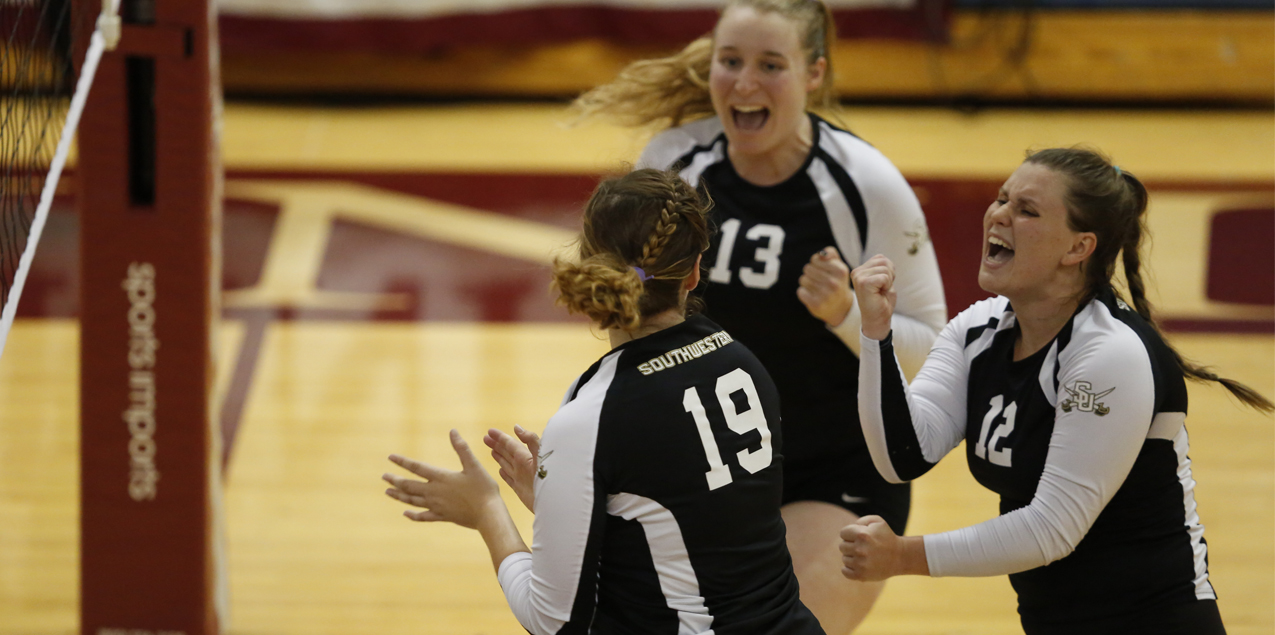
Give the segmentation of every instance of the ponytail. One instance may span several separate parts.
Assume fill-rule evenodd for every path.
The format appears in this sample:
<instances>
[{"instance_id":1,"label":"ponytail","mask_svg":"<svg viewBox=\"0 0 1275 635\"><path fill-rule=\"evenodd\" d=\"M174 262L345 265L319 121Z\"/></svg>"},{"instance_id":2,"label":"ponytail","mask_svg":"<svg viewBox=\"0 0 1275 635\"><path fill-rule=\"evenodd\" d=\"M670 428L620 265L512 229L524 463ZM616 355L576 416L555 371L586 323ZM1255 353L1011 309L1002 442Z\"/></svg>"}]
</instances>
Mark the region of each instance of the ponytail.
<instances>
[{"instance_id":1,"label":"ponytail","mask_svg":"<svg viewBox=\"0 0 1275 635\"><path fill-rule=\"evenodd\" d=\"M1140 181L1132 174L1117 169L1118 177L1128 191L1130 208L1137 211L1127 222L1130 226L1126 228L1121 253L1128 288L1135 311L1146 321L1153 324L1151 304L1146 297L1145 285L1140 272L1140 248L1143 236L1147 233L1144 219L1148 200L1147 191Z\"/></svg>"},{"instance_id":2,"label":"ponytail","mask_svg":"<svg viewBox=\"0 0 1275 635\"><path fill-rule=\"evenodd\" d=\"M604 329L616 328L631 332L641 325L640 299L643 294L643 280L633 268L627 266L612 254L602 253L585 258L578 264L558 259L554 260L552 288L558 291L557 303L567 308L569 312L584 315Z\"/></svg>"},{"instance_id":3,"label":"ponytail","mask_svg":"<svg viewBox=\"0 0 1275 635\"><path fill-rule=\"evenodd\" d=\"M706 36L694 41L677 54L667 57L633 62L623 69L615 80L587 91L573 102L571 107L579 121L599 115L625 127L643 127L653 123L664 127L675 127L691 121L714 115L708 83L713 46L712 37Z\"/></svg>"}]
</instances>

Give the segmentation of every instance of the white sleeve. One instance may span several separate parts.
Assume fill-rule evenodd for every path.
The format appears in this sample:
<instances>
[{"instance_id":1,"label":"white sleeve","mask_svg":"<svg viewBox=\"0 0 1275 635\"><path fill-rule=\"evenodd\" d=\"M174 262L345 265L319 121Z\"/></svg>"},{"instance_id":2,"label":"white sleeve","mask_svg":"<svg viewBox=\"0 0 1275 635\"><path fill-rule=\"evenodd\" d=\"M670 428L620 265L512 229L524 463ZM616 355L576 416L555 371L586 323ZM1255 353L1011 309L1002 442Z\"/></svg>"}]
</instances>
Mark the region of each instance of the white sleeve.
<instances>
[{"instance_id":1,"label":"white sleeve","mask_svg":"<svg viewBox=\"0 0 1275 635\"><path fill-rule=\"evenodd\" d=\"M906 382L894 353L893 335L881 342L862 335L859 378L859 407L861 426L875 467L886 481L899 483L914 479L923 474L960 443L965 433L968 374L964 355L962 314L942 331L911 386Z\"/></svg>"},{"instance_id":2,"label":"white sleeve","mask_svg":"<svg viewBox=\"0 0 1275 635\"><path fill-rule=\"evenodd\" d=\"M644 148L636 164L635 169L650 168L665 170L671 168L677 160L693 150L698 145L709 143L722 131L721 122L715 117L708 117L665 130L655 135Z\"/></svg>"},{"instance_id":3,"label":"white sleeve","mask_svg":"<svg viewBox=\"0 0 1275 635\"><path fill-rule=\"evenodd\" d=\"M680 138L674 130L667 130L658 134L645 146L633 169L642 169L649 168L661 170L667 170L675 160L690 148L689 144L685 144L685 140ZM686 149L682 149L685 145Z\"/></svg>"},{"instance_id":4,"label":"white sleeve","mask_svg":"<svg viewBox=\"0 0 1275 635\"><path fill-rule=\"evenodd\" d=\"M1100 399L1109 410L1106 416L1072 407L1068 413L1060 402L1055 411L1055 423L1043 471L1033 500L1024 507L971 527L923 537L927 560L932 576L988 576L1015 573L1046 565L1070 554L1089 531L1100 512L1123 484L1144 444L1153 416L1155 388L1150 359L1137 334L1129 331L1091 340L1079 350L1060 356L1059 384L1064 390L1076 387L1077 382L1099 394L1112 389Z\"/></svg>"},{"instance_id":5,"label":"white sleeve","mask_svg":"<svg viewBox=\"0 0 1275 635\"><path fill-rule=\"evenodd\" d=\"M855 267L877 254L885 255L894 263L896 274L895 288L898 300L891 322L895 351L909 377L920 367L936 337L947 321L947 309L936 256L922 209L911 187L893 165L885 163L864 178L856 180L867 214L868 236L859 262L850 264ZM858 354L861 320L857 300L844 322L832 329L852 351Z\"/></svg>"},{"instance_id":6,"label":"white sleeve","mask_svg":"<svg viewBox=\"0 0 1275 635\"><path fill-rule=\"evenodd\" d=\"M588 552L596 553L596 545L603 537L595 533L595 515L605 513L605 494L596 490L594 465L602 404L614 374L619 352L604 357L596 374L581 386L575 398L563 406L548 422L541 440L541 464L544 476L536 479L532 550L530 554L513 554L500 564L498 578L510 607L520 624L534 635L549 635L557 632L570 622L579 597L592 604L596 596L597 563L588 561Z\"/></svg>"}]
</instances>

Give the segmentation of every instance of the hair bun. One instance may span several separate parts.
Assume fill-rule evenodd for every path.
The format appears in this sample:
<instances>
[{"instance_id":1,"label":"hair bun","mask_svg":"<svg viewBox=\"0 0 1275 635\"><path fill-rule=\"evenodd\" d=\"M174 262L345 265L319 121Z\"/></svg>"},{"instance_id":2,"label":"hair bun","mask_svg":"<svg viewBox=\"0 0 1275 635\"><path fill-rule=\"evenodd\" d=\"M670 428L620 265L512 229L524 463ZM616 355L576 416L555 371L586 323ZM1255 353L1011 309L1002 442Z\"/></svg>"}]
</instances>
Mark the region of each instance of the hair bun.
<instances>
[{"instance_id":1,"label":"hair bun","mask_svg":"<svg viewBox=\"0 0 1275 635\"><path fill-rule=\"evenodd\" d=\"M640 301L644 291L644 282L641 274L633 267L621 262L611 254L600 253L576 263L560 259L554 260L552 287L558 291L557 303L567 308L569 312L585 315L604 329L617 328L628 330L636 329L641 323Z\"/></svg>"}]
</instances>

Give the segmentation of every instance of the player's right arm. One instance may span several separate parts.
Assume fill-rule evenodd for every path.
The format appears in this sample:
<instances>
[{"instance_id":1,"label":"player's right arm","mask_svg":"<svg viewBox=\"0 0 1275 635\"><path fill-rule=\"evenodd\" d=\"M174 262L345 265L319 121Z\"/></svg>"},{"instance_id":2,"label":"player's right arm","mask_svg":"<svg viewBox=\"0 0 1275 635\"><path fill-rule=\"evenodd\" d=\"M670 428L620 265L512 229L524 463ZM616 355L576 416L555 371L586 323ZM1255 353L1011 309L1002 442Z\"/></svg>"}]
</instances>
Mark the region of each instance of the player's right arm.
<instances>
[{"instance_id":1,"label":"player's right arm","mask_svg":"<svg viewBox=\"0 0 1275 635\"><path fill-rule=\"evenodd\" d=\"M911 386L907 383L894 351L890 328L893 309L893 268L887 258L876 256L854 271L855 290L863 314L859 379L859 405L861 426L875 466L885 480L898 483L914 479L928 471L963 439L965 426L965 393L968 382L960 315L943 329Z\"/></svg>"}]
</instances>

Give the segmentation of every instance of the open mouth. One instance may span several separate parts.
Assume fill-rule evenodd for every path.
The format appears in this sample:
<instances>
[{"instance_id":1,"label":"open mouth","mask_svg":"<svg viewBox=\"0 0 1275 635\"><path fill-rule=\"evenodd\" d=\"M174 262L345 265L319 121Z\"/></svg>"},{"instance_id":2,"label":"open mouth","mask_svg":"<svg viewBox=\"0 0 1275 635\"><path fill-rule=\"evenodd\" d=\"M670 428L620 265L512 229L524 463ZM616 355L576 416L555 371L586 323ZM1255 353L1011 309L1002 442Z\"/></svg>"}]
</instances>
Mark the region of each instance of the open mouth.
<instances>
[{"instance_id":1,"label":"open mouth","mask_svg":"<svg viewBox=\"0 0 1275 635\"><path fill-rule=\"evenodd\" d=\"M1015 253L1013 249L1008 243L1001 239L994 236L989 236L988 243L987 258L989 262L1000 264L1008 261L1012 259Z\"/></svg>"},{"instance_id":2,"label":"open mouth","mask_svg":"<svg viewBox=\"0 0 1275 635\"><path fill-rule=\"evenodd\" d=\"M769 109L759 106L736 106L731 109L734 124L737 129L745 131L755 131L761 129L765 124L769 116Z\"/></svg>"}]
</instances>

